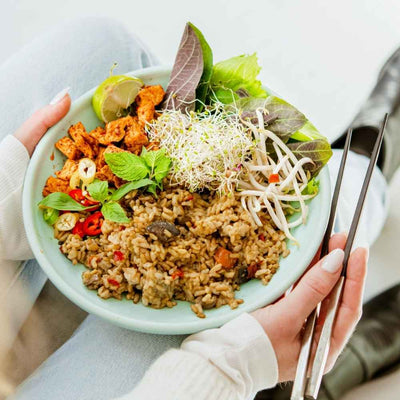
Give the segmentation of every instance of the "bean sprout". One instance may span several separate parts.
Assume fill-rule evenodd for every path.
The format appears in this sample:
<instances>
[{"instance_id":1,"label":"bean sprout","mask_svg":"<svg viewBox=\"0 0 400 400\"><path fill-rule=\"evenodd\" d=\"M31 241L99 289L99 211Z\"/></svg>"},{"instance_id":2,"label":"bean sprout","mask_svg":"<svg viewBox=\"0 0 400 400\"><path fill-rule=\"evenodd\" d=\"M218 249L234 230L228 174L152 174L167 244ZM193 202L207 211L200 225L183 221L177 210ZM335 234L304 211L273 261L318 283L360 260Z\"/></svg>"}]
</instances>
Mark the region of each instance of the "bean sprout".
<instances>
[{"instance_id":1,"label":"bean sprout","mask_svg":"<svg viewBox=\"0 0 400 400\"><path fill-rule=\"evenodd\" d=\"M244 173L238 184L242 207L249 212L257 226L262 226L263 224L258 214L261 210L266 210L277 227L285 233L286 237L297 243L295 237L290 233L290 229L305 223L308 213L308 205L304 202L315 196L301 193L308 184L308 178L303 166L314 161L307 157L298 160L286 144L275 134L265 127L261 110L256 110L258 125L254 124L248 120L243 121L257 139L257 146L251 159L244 164ZM284 209L289 208L294 209L291 205L283 202L298 202L301 215L298 219L288 222ZM276 163L268 153L266 144L267 140L272 143L277 159ZM270 174L278 174L279 182L269 183Z\"/></svg>"}]
</instances>

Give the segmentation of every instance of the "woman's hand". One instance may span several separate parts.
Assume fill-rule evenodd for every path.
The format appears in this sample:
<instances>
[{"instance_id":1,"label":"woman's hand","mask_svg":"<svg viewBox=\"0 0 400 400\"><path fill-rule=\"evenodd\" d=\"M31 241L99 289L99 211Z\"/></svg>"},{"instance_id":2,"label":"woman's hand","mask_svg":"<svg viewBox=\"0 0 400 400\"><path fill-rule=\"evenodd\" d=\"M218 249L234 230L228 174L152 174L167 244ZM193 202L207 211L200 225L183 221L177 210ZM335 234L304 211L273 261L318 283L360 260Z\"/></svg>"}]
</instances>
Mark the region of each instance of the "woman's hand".
<instances>
[{"instance_id":1,"label":"woman's hand","mask_svg":"<svg viewBox=\"0 0 400 400\"><path fill-rule=\"evenodd\" d=\"M48 129L54 125L66 115L71 105L71 99L68 93L69 91L69 87L57 94L51 102L46 106L37 111L17 129L14 135L26 148L30 156L31 156L38 142Z\"/></svg>"},{"instance_id":2,"label":"woman's hand","mask_svg":"<svg viewBox=\"0 0 400 400\"><path fill-rule=\"evenodd\" d=\"M251 313L259 322L267 334L274 348L278 363L280 382L294 380L301 343L301 334L305 320L316 306L328 296L338 280L343 260L343 250L347 237L343 234L335 234L329 242L330 253L311 268L300 280L290 294L271 305ZM348 266L343 295L340 303L331 341L326 373L332 368L337 358L348 340L361 316L362 310L362 298L368 258L368 250L364 248L358 248L351 255ZM315 337L314 352L322 325L318 320ZM324 303L320 312L324 316Z\"/></svg>"}]
</instances>

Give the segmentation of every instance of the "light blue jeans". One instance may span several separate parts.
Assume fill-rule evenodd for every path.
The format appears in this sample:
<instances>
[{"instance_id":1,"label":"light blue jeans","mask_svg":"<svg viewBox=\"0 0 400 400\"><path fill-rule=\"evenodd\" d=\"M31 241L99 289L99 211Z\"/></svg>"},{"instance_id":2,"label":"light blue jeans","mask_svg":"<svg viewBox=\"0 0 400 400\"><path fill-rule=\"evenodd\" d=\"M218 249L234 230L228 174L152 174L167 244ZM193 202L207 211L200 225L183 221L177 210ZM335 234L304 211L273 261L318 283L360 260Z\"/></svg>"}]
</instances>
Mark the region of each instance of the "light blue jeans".
<instances>
[{"instance_id":1,"label":"light blue jeans","mask_svg":"<svg viewBox=\"0 0 400 400\"><path fill-rule=\"evenodd\" d=\"M0 110L0 135L11 133L38 107L47 103L58 92L66 86L72 86L72 97L76 98L106 78L113 63L118 62L117 74L157 64L156 60L136 37L119 24L106 19L80 19L64 25L40 37L23 49L0 67L0 86L4 101ZM179 346L185 336L166 336L145 334L126 330L112 325L94 316L88 316L69 341L57 351L31 376L19 387L12 399L25 400L90 400L108 400L130 391L141 378L153 360L169 348ZM368 223L369 218L365 218L359 233L363 244L372 243L378 235L386 215L386 182L377 169L373 179L373 190L367 201L365 214L374 213L375 221L381 221L380 225ZM349 227L353 206L358 195L356 183L360 184L368 159L352 154L349 158L348 179L344 184L339 213L337 231L345 230ZM41 290L46 278L34 260L24 264L19 278L28 281L26 285L33 301ZM331 167L332 180L335 180L337 167L341 152L337 151L334 156Z\"/></svg>"}]
</instances>

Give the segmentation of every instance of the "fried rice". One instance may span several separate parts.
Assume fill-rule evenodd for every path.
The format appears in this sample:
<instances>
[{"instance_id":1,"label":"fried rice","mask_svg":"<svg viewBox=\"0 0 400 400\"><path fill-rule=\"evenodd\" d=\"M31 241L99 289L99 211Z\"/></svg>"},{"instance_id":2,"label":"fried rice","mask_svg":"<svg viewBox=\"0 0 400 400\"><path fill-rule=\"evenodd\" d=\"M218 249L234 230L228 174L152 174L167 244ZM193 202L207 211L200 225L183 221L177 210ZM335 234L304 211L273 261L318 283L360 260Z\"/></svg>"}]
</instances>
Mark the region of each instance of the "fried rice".
<instances>
[{"instance_id":1,"label":"fried rice","mask_svg":"<svg viewBox=\"0 0 400 400\"><path fill-rule=\"evenodd\" d=\"M122 299L124 295L135 303L141 301L144 305L159 309L176 305L177 300L192 302L191 308L198 317L205 318L204 310L225 305L235 308L244 301L234 295L240 288L240 284L251 278L259 279L263 284L267 284L279 267L279 258L288 256L284 233L276 228L267 213L260 215L263 225L256 226L247 211L243 209L238 196L234 194L221 196L214 192L191 193L182 187L167 185L157 199L152 195L137 191L130 192L121 203L131 221L127 225L104 220L100 236L83 239L69 232L62 232L55 229L55 236L59 241L60 249L74 264L81 263L88 268L82 275L83 283L90 289L95 290L102 299L114 298ZM147 229L150 225L161 221L168 222L176 227L179 234L170 236L166 242ZM224 267L215 260L215 253L221 247L230 251L235 265L231 268Z\"/></svg>"}]
</instances>

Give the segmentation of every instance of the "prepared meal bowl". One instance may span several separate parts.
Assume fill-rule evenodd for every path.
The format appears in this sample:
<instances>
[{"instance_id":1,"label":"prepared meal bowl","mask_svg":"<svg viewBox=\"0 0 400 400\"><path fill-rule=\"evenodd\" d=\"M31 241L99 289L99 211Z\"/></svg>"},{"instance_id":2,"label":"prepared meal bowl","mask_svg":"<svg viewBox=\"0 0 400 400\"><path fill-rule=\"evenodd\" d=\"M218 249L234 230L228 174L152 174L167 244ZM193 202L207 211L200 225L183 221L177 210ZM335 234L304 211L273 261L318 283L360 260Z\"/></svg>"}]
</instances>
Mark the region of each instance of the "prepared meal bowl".
<instances>
[{"instance_id":1,"label":"prepared meal bowl","mask_svg":"<svg viewBox=\"0 0 400 400\"><path fill-rule=\"evenodd\" d=\"M266 90L257 79L259 68L256 55L236 57L213 65L212 53L200 32L193 25L187 24L173 69L153 68L108 78L104 83L75 102L66 118L47 133L37 147L27 172L23 195L24 219L31 246L41 266L60 290L84 309L128 328L157 333L187 333L219 325L243 311L249 311L273 301L292 285L305 269L318 248L326 223L329 206L329 179L325 165L331 154L329 143L296 108Z\"/></svg>"}]
</instances>

